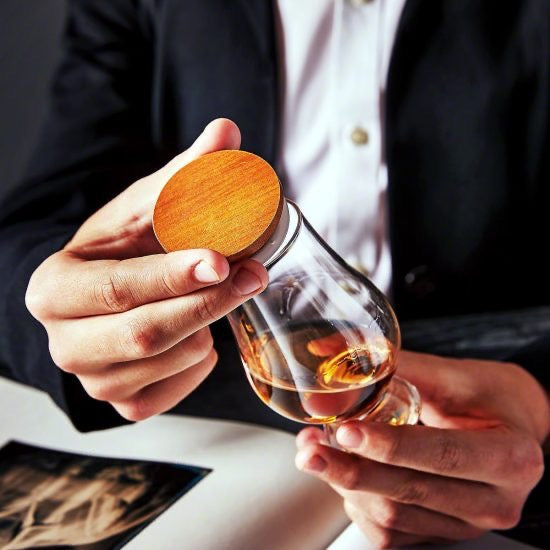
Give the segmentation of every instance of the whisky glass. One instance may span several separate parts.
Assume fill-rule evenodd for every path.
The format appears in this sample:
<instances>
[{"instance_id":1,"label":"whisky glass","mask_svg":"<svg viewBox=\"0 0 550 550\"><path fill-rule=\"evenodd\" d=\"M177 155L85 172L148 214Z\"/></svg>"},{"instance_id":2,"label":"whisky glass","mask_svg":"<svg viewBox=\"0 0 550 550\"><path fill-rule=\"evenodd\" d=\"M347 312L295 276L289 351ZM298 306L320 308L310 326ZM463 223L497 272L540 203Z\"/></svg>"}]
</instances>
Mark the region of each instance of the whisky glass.
<instances>
[{"instance_id":1,"label":"whisky glass","mask_svg":"<svg viewBox=\"0 0 550 550\"><path fill-rule=\"evenodd\" d=\"M266 290L231 312L228 318L238 345L248 380L259 398L276 412L298 422L323 425L329 443L335 445L335 430L343 420L364 419L396 425L417 423L420 411L420 397L415 387L394 375L400 346L400 331L396 317L387 299L368 278L351 267L324 242L303 216L296 204L286 200L285 213L271 247L266 245L257 257L268 269L270 281Z\"/></svg>"}]
</instances>

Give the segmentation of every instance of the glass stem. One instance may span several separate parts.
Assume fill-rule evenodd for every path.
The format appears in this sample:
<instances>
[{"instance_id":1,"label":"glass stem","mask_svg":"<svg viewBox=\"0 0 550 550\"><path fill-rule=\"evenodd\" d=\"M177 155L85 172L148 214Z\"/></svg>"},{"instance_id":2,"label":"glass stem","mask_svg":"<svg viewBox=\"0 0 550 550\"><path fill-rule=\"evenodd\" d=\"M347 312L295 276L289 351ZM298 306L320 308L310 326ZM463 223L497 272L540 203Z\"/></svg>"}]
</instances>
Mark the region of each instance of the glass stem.
<instances>
[{"instance_id":1,"label":"glass stem","mask_svg":"<svg viewBox=\"0 0 550 550\"><path fill-rule=\"evenodd\" d=\"M390 383L386 392L379 403L376 407L357 419L367 421L380 422L392 425L417 424L420 415L421 401L417 389L410 383L399 377L394 377ZM327 444L334 448L341 450L345 450L338 443L336 439L336 432L343 422L335 422L322 425Z\"/></svg>"},{"instance_id":2,"label":"glass stem","mask_svg":"<svg viewBox=\"0 0 550 550\"><path fill-rule=\"evenodd\" d=\"M380 422L396 426L408 424L413 425L418 422L421 410L421 399L416 387L398 376L394 376L391 381L383 398L378 406L363 417L361 419L377 422Z\"/></svg>"},{"instance_id":3,"label":"glass stem","mask_svg":"<svg viewBox=\"0 0 550 550\"><path fill-rule=\"evenodd\" d=\"M342 423L338 422L332 422L334 423L323 424L323 430L326 442L330 446L337 449L341 450L345 450L338 443L336 439L336 432Z\"/></svg>"}]
</instances>

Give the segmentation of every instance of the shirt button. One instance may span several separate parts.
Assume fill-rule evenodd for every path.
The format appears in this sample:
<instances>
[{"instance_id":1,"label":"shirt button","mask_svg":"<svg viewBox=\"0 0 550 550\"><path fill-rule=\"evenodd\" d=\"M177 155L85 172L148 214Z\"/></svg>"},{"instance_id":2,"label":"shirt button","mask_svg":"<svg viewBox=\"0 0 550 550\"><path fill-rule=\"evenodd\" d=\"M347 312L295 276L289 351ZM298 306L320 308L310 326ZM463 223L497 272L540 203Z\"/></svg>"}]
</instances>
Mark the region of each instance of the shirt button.
<instances>
[{"instance_id":1,"label":"shirt button","mask_svg":"<svg viewBox=\"0 0 550 550\"><path fill-rule=\"evenodd\" d=\"M364 129L360 127L356 127L351 131L350 137L353 143L358 146L366 145L369 140L369 136L368 132Z\"/></svg>"},{"instance_id":2,"label":"shirt button","mask_svg":"<svg viewBox=\"0 0 550 550\"><path fill-rule=\"evenodd\" d=\"M420 265L411 269L404 277L405 286L409 294L418 299L423 299L430 294L432 294L436 289L435 283L430 274L430 269L425 265Z\"/></svg>"}]
</instances>

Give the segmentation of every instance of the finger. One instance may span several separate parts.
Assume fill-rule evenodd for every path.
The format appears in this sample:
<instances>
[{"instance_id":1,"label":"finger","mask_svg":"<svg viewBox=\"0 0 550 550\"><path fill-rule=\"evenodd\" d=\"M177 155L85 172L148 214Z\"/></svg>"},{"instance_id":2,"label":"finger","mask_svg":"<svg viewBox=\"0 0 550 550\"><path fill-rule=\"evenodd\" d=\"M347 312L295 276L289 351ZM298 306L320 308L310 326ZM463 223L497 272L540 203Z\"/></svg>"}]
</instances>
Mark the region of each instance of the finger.
<instances>
[{"instance_id":1,"label":"finger","mask_svg":"<svg viewBox=\"0 0 550 550\"><path fill-rule=\"evenodd\" d=\"M311 340L307 344L307 351L313 355L320 357L334 356L349 348L348 347L348 343L345 337L340 333L335 333L328 336Z\"/></svg>"},{"instance_id":2,"label":"finger","mask_svg":"<svg viewBox=\"0 0 550 550\"><path fill-rule=\"evenodd\" d=\"M337 488L346 491L373 493L405 504L414 505L454 517L483 529L505 529L514 526L520 517L522 502L512 495L486 484L465 480L458 480L387 465L368 460L353 454L340 451L328 446L313 444L299 450L296 456L296 464L299 469L316 476Z\"/></svg>"},{"instance_id":3,"label":"finger","mask_svg":"<svg viewBox=\"0 0 550 550\"><path fill-rule=\"evenodd\" d=\"M326 443L326 439L322 430L318 428L312 427L307 427L299 432L296 437L296 445L298 449L299 449L313 443L318 443L322 444Z\"/></svg>"},{"instance_id":4,"label":"finger","mask_svg":"<svg viewBox=\"0 0 550 550\"><path fill-rule=\"evenodd\" d=\"M88 394L92 397L101 401L114 402L126 400L147 386L175 375L203 361L211 352L213 348L213 340L209 328L205 327L170 349L158 355L145 359L110 365L93 372L79 377L81 383Z\"/></svg>"},{"instance_id":5,"label":"finger","mask_svg":"<svg viewBox=\"0 0 550 550\"><path fill-rule=\"evenodd\" d=\"M219 118L210 122L205 128L202 133L186 151L178 155L156 173L166 180L166 181L181 168L190 162L205 154L221 150L240 149L241 135L238 126L232 121L226 118Z\"/></svg>"},{"instance_id":6,"label":"finger","mask_svg":"<svg viewBox=\"0 0 550 550\"><path fill-rule=\"evenodd\" d=\"M85 261L67 252L63 252L57 255L57 260L46 267L41 288L39 304L34 304L34 312L41 314L41 319L56 318L71 318L123 312L148 303L184 295L226 279L229 273L229 264L223 255L211 250L196 249L121 260L107 260Z\"/></svg>"},{"instance_id":7,"label":"finger","mask_svg":"<svg viewBox=\"0 0 550 550\"><path fill-rule=\"evenodd\" d=\"M339 428L336 435L337 441L342 447L368 459L387 464L450 477L500 485L514 485L526 470L525 463L530 464L540 453L538 447L507 428L501 426L477 431L440 429L423 426L390 426L382 423L370 422L350 421ZM533 452L533 457L529 457L529 452Z\"/></svg>"},{"instance_id":8,"label":"finger","mask_svg":"<svg viewBox=\"0 0 550 550\"><path fill-rule=\"evenodd\" d=\"M386 530L412 534L422 537L437 537L442 539L457 540L476 538L483 534L484 530L453 517L413 505L408 505L375 495L349 491L344 494L345 500L353 507L356 512L355 516L357 521L366 516L367 520Z\"/></svg>"},{"instance_id":9,"label":"finger","mask_svg":"<svg viewBox=\"0 0 550 550\"><path fill-rule=\"evenodd\" d=\"M251 259L232 266L230 276L222 283L183 296L143 305L127 312L65 321L58 321L49 327L50 352L55 363L63 370L76 374L86 374L104 365L140 359L160 354L197 331L222 317L265 288L268 281L266 269L260 264Z\"/></svg>"},{"instance_id":10,"label":"finger","mask_svg":"<svg viewBox=\"0 0 550 550\"><path fill-rule=\"evenodd\" d=\"M196 388L207 376L215 366L217 359L217 353L212 349L209 355L200 363L177 374L146 387L130 398L126 400L112 403L115 409L125 418L132 421L139 421L170 410Z\"/></svg>"},{"instance_id":11,"label":"finger","mask_svg":"<svg viewBox=\"0 0 550 550\"><path fill-rule=\"evenodd\" d=\"M344 501L344 507L347 515L361 530L373 545L378 549L382 549L414 545L424 542L435 542L432 537L424 537L391 529L385 528L369 519L361 510L357 508L349 501Z\"/></svg>"}]
</instances>

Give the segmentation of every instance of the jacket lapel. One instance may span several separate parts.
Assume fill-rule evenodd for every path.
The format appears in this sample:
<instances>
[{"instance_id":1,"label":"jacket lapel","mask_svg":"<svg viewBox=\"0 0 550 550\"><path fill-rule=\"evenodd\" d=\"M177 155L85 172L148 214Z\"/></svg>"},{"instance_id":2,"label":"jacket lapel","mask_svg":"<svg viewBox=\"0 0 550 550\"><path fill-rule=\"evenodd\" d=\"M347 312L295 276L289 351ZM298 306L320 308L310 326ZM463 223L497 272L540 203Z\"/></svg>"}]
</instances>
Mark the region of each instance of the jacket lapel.
<instances>
[{"instance_id":1,"label":"jacket lapel","mask_svg":"<svg viewBox=\"0 0 550 550\"><path fill-rule=\"evenodd\" d=\"M418 187L423 175L419 174L415 162L415 140L412 128L419 121L411 101L419 91L429 89L430 83L425 81L418 87L418 67L439 28L442 15L441 0L426 2L419 0L407 0L399 22L391 57L387 81L385 108L385 148L388 171L388 211L393 270L392 279L394 300L401 315L406 314L409 307L415 308L434 288L429 262L425 255L427 234L422 229L429 220L419 220L421 210L418 201L424 190Z\"/></svg>"},{"instance_id":2,"label":"jacket lapel","mask_svg":"<svg viewBox=\"0 0 550 550\"><path fill-rule=\"evenodd\" d=\"M250 34L249 39L254 41L258 64L255 76L257 95L251 98L248 107L242 117L243 131L243 148L255 152L267 160L273 165L276 161L278 137L278 115L279 91L277 74L278 66L278 57L276 43L274 13L274 8L272 0L239 0L235 3L241 9L249 24Z\"/></svg>"},{"instance_id":3,"label":"jacket lapel","mask_svg":"<svg viewBox=\"0 0 550 550\"><path fill-rule=\"evenodd\" d=\"M277 62L273 11L271 0L234 0L230 2L223 0L167 0L163 9L156 12L158 27L158 62L154 104L156 108L155 121L158 143L168 158L190 145L208 122L215 118L224 117L234 120L242 131L242 149L253 152L273 162L276 154L277 112Z\"/></svg>"}]
</instances>

